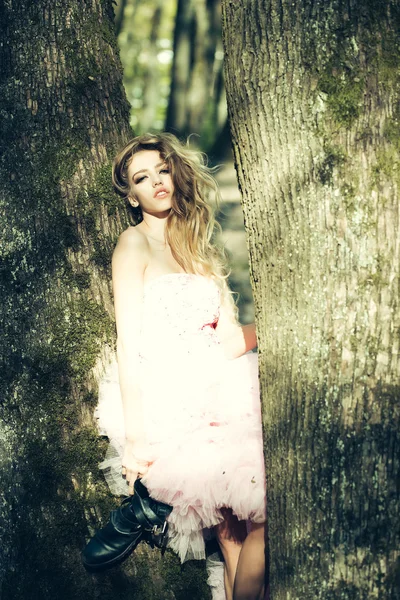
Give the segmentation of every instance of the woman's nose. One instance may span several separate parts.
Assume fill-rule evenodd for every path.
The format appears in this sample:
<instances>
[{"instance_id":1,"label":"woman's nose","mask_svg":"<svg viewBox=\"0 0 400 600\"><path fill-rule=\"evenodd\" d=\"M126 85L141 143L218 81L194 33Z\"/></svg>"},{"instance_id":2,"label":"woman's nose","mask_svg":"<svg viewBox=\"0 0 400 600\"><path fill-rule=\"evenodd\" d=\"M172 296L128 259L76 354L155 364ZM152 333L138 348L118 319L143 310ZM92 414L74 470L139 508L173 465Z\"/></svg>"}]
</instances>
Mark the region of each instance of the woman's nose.
<instances>
[{"instance_id":1,"label":"woman's nose","mask_svg":"<svg viewBox=\"0 0 400 600\"><path fill-rule=\"evenodd\" d=\"M161 175L157 174L157 175L153 177L153 179L152 183L153 187L157 187L155 186L162 184Z\"/></svg>"}]
</instances>

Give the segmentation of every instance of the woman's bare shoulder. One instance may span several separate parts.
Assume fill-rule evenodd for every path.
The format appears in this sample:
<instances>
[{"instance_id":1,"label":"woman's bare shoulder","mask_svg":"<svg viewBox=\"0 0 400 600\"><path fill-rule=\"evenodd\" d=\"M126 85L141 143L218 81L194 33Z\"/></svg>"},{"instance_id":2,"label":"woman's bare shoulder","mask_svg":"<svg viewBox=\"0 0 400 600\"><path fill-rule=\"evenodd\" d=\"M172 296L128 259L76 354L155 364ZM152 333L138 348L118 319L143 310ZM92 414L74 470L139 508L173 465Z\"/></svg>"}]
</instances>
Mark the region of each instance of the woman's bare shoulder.
<instances>
[{"instance_id":1,"label":"woman's bare shoulder","mask_svg":"<svg viewBox=\"0 0 400 600\"><path fill-rule=\"evenodd\" d=\"M121 267L129 266L143 272L148 262L149 256L149 245L146 237L138 230L134 227L130 227L121 234L119 238L113 254L113 269Z\"/></svg>"},{"instance_id":2,"label":"woman's bare shoulder","mask_svg":"<svg viewBox=\"0 0 400 600\"><path fill-rule=\"evenodd\" d=\"M143 250L149 246L147 237L136 227L130 226L124 231L120 235L118 240L117 247L122 246L127 248L138 249L142 248Z\"/></svg>"}]
</instances>

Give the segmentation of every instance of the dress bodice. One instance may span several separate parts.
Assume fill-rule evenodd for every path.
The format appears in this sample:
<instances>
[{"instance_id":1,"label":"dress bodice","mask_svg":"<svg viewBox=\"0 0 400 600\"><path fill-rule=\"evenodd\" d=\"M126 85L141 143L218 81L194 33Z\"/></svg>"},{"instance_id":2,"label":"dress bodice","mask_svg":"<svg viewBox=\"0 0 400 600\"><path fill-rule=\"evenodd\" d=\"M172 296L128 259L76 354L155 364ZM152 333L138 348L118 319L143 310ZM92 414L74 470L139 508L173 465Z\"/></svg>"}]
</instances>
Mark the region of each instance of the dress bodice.
<instances>
[{"instance_id":1,"label":"dress bodice","mask_svg":"<svg viewBox=\"0 0 400 600\"><path fill-rule=\"evenodd\" d=\"M165 424L169 422L168 431L188 430L190 421L198 422L207 410L206 405L213 396L211 390L219 382L222 365L226 361L215 327L218 321L220 305L220 294L218 286L212 279L200 275L181 273L174 273L158 277L147 284L144 289L140 352L139 386L142 391L142 398L145 426L149 438L156 440L166 435ZM171 413L172 405L176 409ZM156 400L157 410L154 410Z\"/></svg>"},{"instance_id":2,"label":"dress bodice","mask_svg":"<svg viewBox=\"0 0 400 600\"><path fill-rule=\"evenodd\" d=\"M168 350L168 354L174 353L179 356L182 352L186 354L195 348L204 344L217 343L215 328L218 321L220 308L220 292L216 283L210 278L194 274L180 273L172 273L159 276L145 285L143 303L141 342L141 355L146 358L153 359Z\"/></svg>"}]
</instances>

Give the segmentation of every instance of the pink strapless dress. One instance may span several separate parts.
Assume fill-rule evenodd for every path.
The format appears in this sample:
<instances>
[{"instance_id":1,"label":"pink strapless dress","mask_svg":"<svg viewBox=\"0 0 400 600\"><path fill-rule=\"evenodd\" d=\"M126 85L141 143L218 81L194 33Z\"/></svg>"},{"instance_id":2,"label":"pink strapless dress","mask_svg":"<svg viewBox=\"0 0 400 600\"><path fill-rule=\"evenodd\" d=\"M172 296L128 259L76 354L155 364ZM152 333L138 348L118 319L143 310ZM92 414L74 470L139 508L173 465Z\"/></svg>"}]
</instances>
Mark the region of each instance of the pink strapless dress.
<instances>
[{"instance_id":1,"label":"pink strapless dress","mask_svg":"<svg viewBox=\"0 0 400 600\"><path fill-rule=\"evenodd\" d=\"M147 443L139 450L142 458L153 462L143 480L152 497L173 506L169 521L169 547L180 556L181 561L205 558L204 532L222 521L221 507L230 507L239 519L261 522L265 521L265 482L257 362L257 354L249 353L235 360L229 360L225 357L215 329L219 316L221 292L213 280L198 275L174 273L159 277L145 285L139 379ZM113 362L100 386L100 395L97 413L101 433L110 439L109 452L101 465L112 492L118 495L127 494L127 484L120 473L124 439L124 425L116 362Z\"/></svg>"}]
</instances>

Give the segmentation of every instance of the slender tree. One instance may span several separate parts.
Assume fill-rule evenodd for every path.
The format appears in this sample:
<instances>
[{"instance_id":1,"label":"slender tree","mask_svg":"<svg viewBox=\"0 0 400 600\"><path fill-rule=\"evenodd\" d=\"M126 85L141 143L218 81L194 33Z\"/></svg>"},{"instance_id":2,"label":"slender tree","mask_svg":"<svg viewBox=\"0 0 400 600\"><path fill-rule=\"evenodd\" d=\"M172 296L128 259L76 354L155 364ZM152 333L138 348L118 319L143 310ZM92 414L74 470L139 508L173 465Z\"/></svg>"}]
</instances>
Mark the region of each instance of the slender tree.
<instances>
[{"instance_id":1,"label":"slender tree","mask_svg":"<svg viewBox=\"0 0 400 600\"><path fill-rule=\"evenodd\" d=\"M158 52L157 44L160 34L161 21L162 19L163 0L157 0L155 4L150 35L148 40L146 68L143 79L143 107L140 120L140 124L141 130L146 132L154 130L154 125L157 115L157 107L160 94L160 77L158 71L158 60L157 56Z\"/></svg>"},{"instance_id":2,"label":"slender tree","mask_svg":"<svg viewBox=\"0 0 400 600\"><path fill-rule=\"evenodd\" d=\"M394 1L373 2L368 0L308 2L223 0L223 30L228 104L237 173L243 199L258 331L265 436L272 599L399 599L399 382L399 261L400 85L399 54L400 6Z\"/></svg>"},{"instance_id":3,"label":"slender tree","mask_svg":"<svg viewBox=\"0 0 400 600\"><path fill-rule=\"evenodd\" d=\"M115 17L115 33L117 37L120 33L122 29L124 20L124 15L128 0L119 0L119 2L116 2Z\"/></svg>"},{"instance_id":4,"label":"slender tree","mask_svg":"<svg viewBox=\"0 0 400 600\"><path fill-rule=\"evenodd\" d=\"M219 123L215 110L224 91L221 78L222 62L218 54L221 39L220 0L178 0L174 39L174 57L171 78L171 88L165 128L181 135L188 135L194 132L205 136L205 140L200 141L205 145L211 144L224 123L224 119Z\"/></svg>"},{"instance_id":5,"label":"slender tree","mask_svg":"<svg viewBox=\"0 0 400 600\"><path fill-rule=\"evenodd\" d=\"M114 30L112 0L0 0L1 47L0 106L2 133L0 140L1 265L2 417L0 429L1 504L0 594L4 600L93 599L168 597L182 600L184 584L193 598L205 597L196 571L194 579L186 569L183 580L176 577L180 568L170 555L159 565L157 555L141 550L119 571L97 578L87 575L81 567L79 553L91 531L106 517L113 502L99 477L97 465L103 455L92 415L96 400L96 381L108 348L114 343L109 265L113 243L127 223L112 192L110 159L131 134Z\"/></svg>"}]
</instances>

